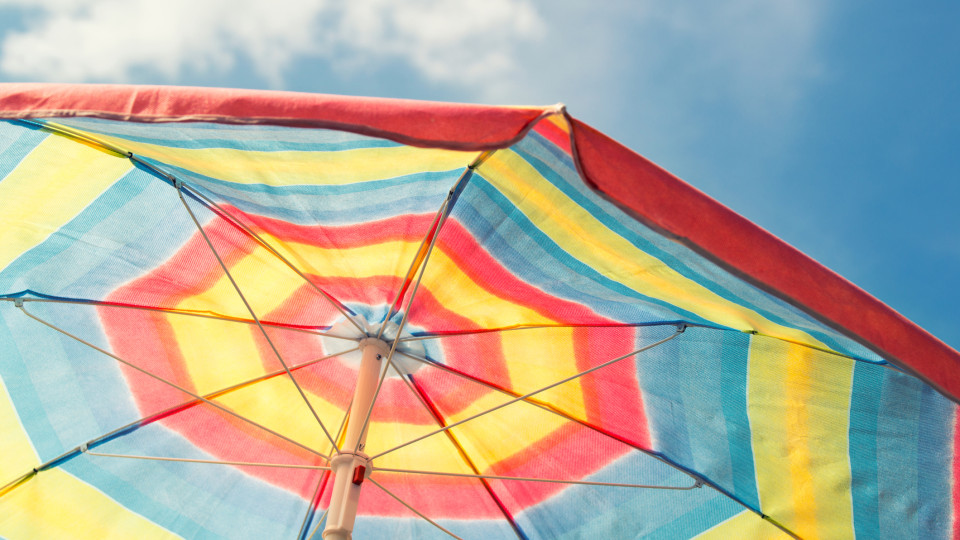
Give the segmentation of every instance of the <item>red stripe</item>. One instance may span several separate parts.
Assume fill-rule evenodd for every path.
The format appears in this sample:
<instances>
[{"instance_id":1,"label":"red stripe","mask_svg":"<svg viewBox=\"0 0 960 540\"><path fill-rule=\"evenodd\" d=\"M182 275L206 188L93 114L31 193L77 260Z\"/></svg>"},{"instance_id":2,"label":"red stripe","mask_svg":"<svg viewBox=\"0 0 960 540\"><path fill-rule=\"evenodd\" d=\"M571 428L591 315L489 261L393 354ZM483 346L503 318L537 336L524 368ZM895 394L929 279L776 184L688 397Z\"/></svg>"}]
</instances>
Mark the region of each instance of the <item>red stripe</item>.
<instances>
[{"instance_id":1,"label":"red stripe","mask_svg":"<svg viewBox=\"0 0 960 540\"><path fill-rule=\"evenodd\" d=\"M563 129L551 120L545 120L537 123L533 130L552 142L567 153L572 155L572 148L570 136L570 132ZM559 117L553 117L554 119Z\"/></svg>"},{"instance_id":2,"label":"red stripe","mask_svg":"<svg viewBox=\"0 0 960 540\"><path fill-rule=\"evenodd\" d=\"M91 116L143 122L160 121L211 121L224 123L285 125L333 128L392 139L410 144L476 150L509 146L537 118L547 109L536 107L503 107L379 98L350 97L287 92L185 87L6 83L0 85L0 118Z\"/></svg>"},{"instance_id":3,"label":"red stripe","mask_svg":"<svg viewBox=\"0 0 960 540\"><path fill-rule=\"evenodd\" d=\"M247 213L228 205L223 205L223 210L249 227L259 234L266 232L284 242L298 243L326 249L347 249L394 241L419 242L432 230L435 214L403 215L372 221L343 225L301 225L278 219Z\"/></svg>"},{"instance_id":4,"label":"red stripe","mask_svg":"<svg viewBox=\"0 0 960 540\"><path fill-rule=\"evenodd\" d=\"M611 433L635 446L651 448L650 435L637 375L636 357L625 359L600 369L579 379L587 412L587 422L607 433ZM578 370L583 371L632 352L636 349L635 341L636 329L586 328L576 328L573 335Z\"/></svg>"}]
</instances>

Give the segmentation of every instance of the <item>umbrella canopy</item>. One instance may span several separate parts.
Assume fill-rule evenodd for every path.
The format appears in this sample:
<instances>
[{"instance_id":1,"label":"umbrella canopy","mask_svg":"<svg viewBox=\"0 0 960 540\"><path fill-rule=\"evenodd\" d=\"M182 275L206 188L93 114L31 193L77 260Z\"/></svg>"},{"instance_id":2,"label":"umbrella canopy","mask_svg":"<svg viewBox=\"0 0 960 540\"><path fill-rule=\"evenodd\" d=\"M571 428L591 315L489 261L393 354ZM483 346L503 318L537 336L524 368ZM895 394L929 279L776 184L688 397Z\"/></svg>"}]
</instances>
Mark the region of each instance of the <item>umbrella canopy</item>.
<instances>
[{"instance_id":1,"label":"umbrella canopy","mask_svg":"<svg viewBox=\"0 0 960 540\"><path fill-rule=\"evenodd\" d=\"M861 290L646 160L555 107L510 108L216 89L0 84L0 385L0 535L9 538L422 538L588 538L949 537L955 534L957 401L960 391L960 355Z\"/></svg>"}]
</instances>

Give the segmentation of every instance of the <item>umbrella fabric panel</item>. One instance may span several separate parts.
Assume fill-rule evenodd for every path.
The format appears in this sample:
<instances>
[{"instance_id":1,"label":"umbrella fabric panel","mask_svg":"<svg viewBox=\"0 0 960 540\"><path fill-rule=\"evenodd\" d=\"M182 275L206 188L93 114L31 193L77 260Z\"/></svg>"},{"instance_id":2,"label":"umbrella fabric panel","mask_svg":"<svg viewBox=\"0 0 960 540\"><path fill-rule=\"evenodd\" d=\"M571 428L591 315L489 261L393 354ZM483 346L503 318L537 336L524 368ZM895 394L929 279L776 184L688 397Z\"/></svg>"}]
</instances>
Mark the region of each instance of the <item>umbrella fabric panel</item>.
<instances>
[{"instance_id":1,"label":"umbrella fabric panel","mask_svg":"<svg viewBox=\"0 0 960 540\"><path fill-rule=\"evenodd\" d=\"M460 336L449 336L426 341L427 358L434 363L421 367L414 377L435 400L444 416L468 416L466 408L474 408L472 401L483 398L492 406L536 390L636 350L636 343L649 344L675 334L675 326L669 325L644 328L544 328ZM627 359L534 395L528 401L549 406L553 415L521 402L509 407L538 413L538 426L549 422L559 427L567 421L582 422L627 444L649 447L649 436L632 359ZM462 393L475 399L459 399Z\"/></svg>"},{"instance_id":2,"label":"umbrella fabric panel","mask_svg":"<svg viewBox=\"0 0 960 540\"><path fill-rule=\"evenodd\" d=\"M451 219L460 221L489 254L523 282L588 307L612 319L633 323L675 319L761 332L880 361L861 346L716 267L702 257L643 226L590 190L579 176L561 130L569 129L561 117L550 117L540 122L522 141L483 160L457 200ZM439 241L455 244L455 231L443 232ZM471 254L477 250L464 241L460 249ZM638 306L655 310L652 314L640 310Z\"/></svg>"},{"instance_id":3,"label":"umbrella fabric panel","mask_svg":"<svg viewBox=\"0 0 960 540\"><path fill-rule=\"evenodd\" d=\"M11 233L0 237L0 294L107 352L210 400L206 403L35 322L7 301L1 303L4 338L18 352L0 361L10 409L1 421L19 448L3 483L66 451L66 459L3 497L44 477L68 485L72 497L90 485L105 497L102 508L123 523L144 519L183 536L224 535L242 518L257 535L294 534L305 516L312 524L329 501L329 473L227 468L228 473L203 482L213 464L152 463L141 478L131 460L70 453L75 446L128 423L123 435L96 443L98 451L180 458L288 462L314 467L331 447L304 400L335 436L348 406L359 358L344 344L318 333L343 333L355 339L384 321L401 346L371 417L367 451L376 454L625 354L617 363L375 459L377 466L449 472L584 478L658 484L691 478L641 452L647 450L701 476L709 487L677 493L381 472L372 477L431 517L466 535L543 537L643 533L668 537L718 534L737 523L765 535L750 507L803 536L852 536L894 529L906 536L945 536L949 519L955 406L917 379L893 371L856 343L637 222L592 191L577 174L566 119L555 114L511 147L484 154L408 147L383 139L327 130L193 123L149 125L85 119L62 120L72 129L136 153L148 166L18 123L0 125L0 155L6 164L0 192L13 210L0 218ZM436 533L383 490L367 485L356 530L402 537ZM246 508L263 496L275 499L284 522L271 525ZM416 287L410 263L426 268L409 312L390 305L396 293L408 300ZM673 333L680 321L694 325L674 340L632 358L629 353ZM437 211L453 185L452 209L438 228ZM149 166L176 174L189 188L181 191ZM97 306L41 304L42 300L98 300ZM285 375L280 357L290 362L300 389ZM436 231L430 256L420 242ZM131 306L160 307L162 312L129 310ZM394 328L410 316L401 335Z\"/></svg>"}]
</instances>

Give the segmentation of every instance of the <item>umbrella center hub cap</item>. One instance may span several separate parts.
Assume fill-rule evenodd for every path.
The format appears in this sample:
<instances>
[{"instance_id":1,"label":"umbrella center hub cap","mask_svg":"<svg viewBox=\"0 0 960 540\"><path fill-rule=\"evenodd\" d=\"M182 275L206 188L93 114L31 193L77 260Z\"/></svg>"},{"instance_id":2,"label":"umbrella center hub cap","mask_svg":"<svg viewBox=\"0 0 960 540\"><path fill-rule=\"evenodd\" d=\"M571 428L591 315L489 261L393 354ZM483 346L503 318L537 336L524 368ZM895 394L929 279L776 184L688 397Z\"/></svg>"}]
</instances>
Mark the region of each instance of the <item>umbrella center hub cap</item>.
<instances>
[{"instance_id":1,"label":"umbrella center hub cap","mask_svg":"<svg viewBox=\"0 0 960 540\"><path fill-rule=\"evenodd\" d=\"M405 375L416 373L423 365L422 361L414 360L427 357L423 341L409 340L415 336L405 328L398 336L398 325L392 321L387 321L381 325L369 322L361 315L354 315L351 320L341 317L326 333L330 335L319 338L324 351L344 350L346 340L356 340L359 349L338 356L339 361L354 370L359 370L362 356L362 350L368 346L376 346L383 359L390 358L393 365ZM383 362L381 369L386 371L386 378L398 378L397 371L390 368L387 362ZM400 339L391 357L390 349L396 339ZM363 334L358 327L363 328ZM379 331L382 325L383 331Z\"/></svg>"}]
</instances>

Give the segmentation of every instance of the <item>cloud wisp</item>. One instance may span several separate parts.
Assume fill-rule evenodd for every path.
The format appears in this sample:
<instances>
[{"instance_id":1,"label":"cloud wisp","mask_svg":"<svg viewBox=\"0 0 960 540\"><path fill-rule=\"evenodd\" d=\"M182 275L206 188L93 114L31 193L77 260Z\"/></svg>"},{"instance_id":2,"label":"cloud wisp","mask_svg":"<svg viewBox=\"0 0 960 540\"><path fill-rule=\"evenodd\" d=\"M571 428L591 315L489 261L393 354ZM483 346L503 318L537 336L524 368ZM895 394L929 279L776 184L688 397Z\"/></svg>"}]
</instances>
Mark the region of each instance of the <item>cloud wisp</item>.
<instances>
[{"instance_id":1,"label":"cloud wisp","mask_svg":"<svg viewBox=\"0 0 960 540\"><path fill-rule=\"evenodd\" d=\"M25 28L9 32L0 42L0 71L8 77L63 82L136 82L149 78L173 82L199 74L225 74L247 61L257 75L275 88L283 85L286 70L299 58L321 58L336 66L360 66L404 62L427 81L470 84L508 76L517 68L513 60L516 47L541 37L544 23L529 0L490 0L481 4L467 1L413 0L400 5L384 0L295 0L272 4L253 0L165 0L92 0L80 3L58 0L0 0L0 6L21 11Z\"/></svg>"}]
</instances>

